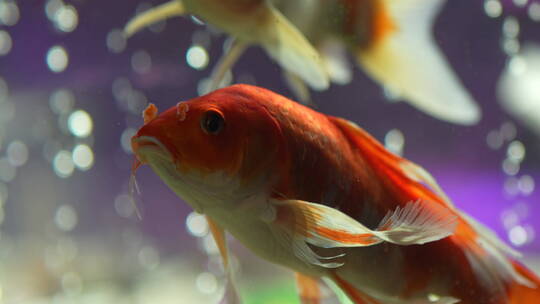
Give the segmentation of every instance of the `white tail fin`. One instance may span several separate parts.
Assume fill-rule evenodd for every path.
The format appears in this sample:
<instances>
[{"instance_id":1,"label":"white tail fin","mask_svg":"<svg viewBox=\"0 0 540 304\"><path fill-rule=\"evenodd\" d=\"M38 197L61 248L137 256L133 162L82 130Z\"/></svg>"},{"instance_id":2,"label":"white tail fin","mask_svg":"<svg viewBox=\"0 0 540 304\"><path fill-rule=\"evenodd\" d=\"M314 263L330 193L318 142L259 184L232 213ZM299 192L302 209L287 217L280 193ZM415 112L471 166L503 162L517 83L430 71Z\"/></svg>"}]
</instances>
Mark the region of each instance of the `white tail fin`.
<instances>
[{"instance_id":1,"label":"white tail fin","mask_svg":"<svg viewBox=\"0 0 540 304\"><path fill-rule=\"evenodd\" d=\"M450 68L432 38L431 28L434 17L445 0L381 0L381 9L385 10L396 28L368 47L360 51L358 58L361 64L372 77L391 89L395 89L406 100L421 110L437 118L450 122L468 125L475 124L480 118L480 110L472 98L462 85Z\"/></svg>"}]
</instances>

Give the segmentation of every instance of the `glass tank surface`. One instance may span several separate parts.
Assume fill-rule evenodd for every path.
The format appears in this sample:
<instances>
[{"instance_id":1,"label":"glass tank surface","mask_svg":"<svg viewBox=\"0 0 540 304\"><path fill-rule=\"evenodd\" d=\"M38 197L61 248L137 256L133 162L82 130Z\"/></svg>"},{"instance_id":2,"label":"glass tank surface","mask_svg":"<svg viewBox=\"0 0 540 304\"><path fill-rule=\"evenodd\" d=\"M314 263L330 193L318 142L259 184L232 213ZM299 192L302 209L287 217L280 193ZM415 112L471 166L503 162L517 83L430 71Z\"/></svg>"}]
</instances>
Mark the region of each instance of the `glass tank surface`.
<instances>
[{"instance_id":1,"label":"glass tank surface","mask_svg":"<svg viewBox=\"0 0 540 304\"><path fill-rule=\"evenodd\" d=\"M455 206L492 230L503 242L524 255L519 260L535 273L540 273L540 27L540 1L534 0L418 1L402 7L385 0L210 1L206 0L162 1L0 0L0 304L74 303L218 303L229 290L232 275L243 304L300 303L293 270L274 264L254 253L251 247L228 234L229 265L224 267L219 248L211 234L216 228L181 198L148 165L138 166L141 157L134 155L132 137L156 118L149 105L154 104L160 113L174 106L182 121L197 109L181 107L182 103L222 87L240 83L262 87L325 114L350 120L377 139L388 151L421 165L433 176ZM220 132L219 122L207 121L199 126L208 133ZM418 174L421 185L443 197L424 175ZM331 284L342 303L352 303L337 285ZM307 170L329 164L315 161ZM365 224L374 231L377 225Z\"/></svg>"}]
</instances>

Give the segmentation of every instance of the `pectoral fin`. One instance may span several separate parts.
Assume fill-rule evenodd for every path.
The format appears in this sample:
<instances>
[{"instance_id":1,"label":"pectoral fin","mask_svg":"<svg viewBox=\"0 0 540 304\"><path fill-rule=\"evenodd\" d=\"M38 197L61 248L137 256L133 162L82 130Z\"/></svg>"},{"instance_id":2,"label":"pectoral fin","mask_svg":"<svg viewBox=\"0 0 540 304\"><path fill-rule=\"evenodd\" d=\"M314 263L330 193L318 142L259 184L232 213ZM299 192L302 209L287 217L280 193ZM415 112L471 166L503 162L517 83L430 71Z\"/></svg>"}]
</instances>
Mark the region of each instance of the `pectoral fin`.
<instances>
[{"instance_id":1,"label":"pectoral fin","mask_svg":"<svg viewBox=\"0 0 540 304\"><path fill-rule=\"evenodd\" d=\"M217 223L213 221L210 217L206 216L207 221L211 232L214 239L220 252L225 273L227 282L226 282L224 294L219 304L240 304L241 302L235 283L233 276L232 270L230 266L229 256L228 252L225 232Z\"/></svg>"},{"instance_id":2,"label":"pectoral fin","mask_svg":"<svg viewBox=\"0 0 540 304\"><path fill-rule=\"evenodd\" d=\"M421 201L411 202L390 212L384 217L376 230L372 230L346 214L336 209L324 205L298 200L272 200L271 203L275 210L275 217L273 223L285 230L291 238L293 249L298 257L308 263L330 268L340 267L343 263L321 263L320 259L333 259L342 256L322 257L316 254L308 244L323 248L358 247L370 246L385 242L401 245L423 244L444 238L452 234L457 224L457 217L447 209L439 205Z\"/></svg>"},{"instance_id":3,"label":"pectoral fin","mask_svg":"<svg viewBox=\"0 0 540 304\"><path fill-rule=\"evenodd\" d=\"M148 26L154 23L176 16L181 16L185 14L184 6L181 1L177 0L173 0L171 1L155 7L136 16L128 22L124 29L124 33L128 38L143 28Z\"/></svg>"},{"instance_id":4,"label":"pectoral fin","mask_svg":"<svg viewBox=\"0 0 540 304\"><path fill-rule=\"evenodd\" d=\"M304 237L307 243L324 248L341 247L359 247L375 245L384 241L401 245L421 244L441 239L452 234L457 222L457 218L445 208L439 205L420 201L407 203L403 208L399 207L394 211L390 211L383 219L376 230L372 230L341 211L324 205L298 200L273 200L277 209L276 222L289 227L295 235Z\"/></svg>"}]
</instances>

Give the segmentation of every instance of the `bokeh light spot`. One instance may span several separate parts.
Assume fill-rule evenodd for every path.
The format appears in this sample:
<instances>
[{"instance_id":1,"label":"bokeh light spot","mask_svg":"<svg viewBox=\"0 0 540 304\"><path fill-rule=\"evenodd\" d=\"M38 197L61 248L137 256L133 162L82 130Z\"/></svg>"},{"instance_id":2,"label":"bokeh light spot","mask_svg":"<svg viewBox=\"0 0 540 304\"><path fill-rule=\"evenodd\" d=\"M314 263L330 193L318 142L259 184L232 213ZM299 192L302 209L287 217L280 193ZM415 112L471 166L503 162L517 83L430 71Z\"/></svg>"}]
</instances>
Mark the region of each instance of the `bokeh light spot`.
<instances>
[{"instance_id":1,"label":"bokeh light spot","mask_svg":"<svg viewBox=\"0 0 540 304\"><path fill-rule=\"evenodd\" d=\"M527 232L522 226L516 225L509 230L508 235L510 241L513 245L517 246L521 246L527 243L528 238L527 236Z\"/></svg>"},{"instance_id":2,"label":"bokeh light spot","mask_svg":"<svg viewBox=\"0 0 540 304\"><path fill-rule=\"evenodd\" d=\"M91 134L93 128L93 124L91 116L87 112L83 110L76 110L69 116L68 121L68 127L71 133L76 136L82 138L86 137Z\"/></svg>"},{"instance_id":3,"label":"bokeh light spot","mask_svg":"<svg viewBox=\"0 0 540 304\"><path fill-rule=\"evenodd\" d=\"M6 101L9 95L9 90L7 82L1 77L0 78L0 103Z\"/></svg>"},{"instance_id":4,"label":"bokeh light spot","mask_svg":"<svg viewBox=\"0 0 540 304\"><path fill-rule=\"evenodd\" d=\"M11 1L0 1L0 23L5 25L8 26L13 26L19 21L20 15L18 7L15 2Z\"/></svg>"},{"instance_id":5,"label":"bokeh light spot","mask_svg":"<svg viewBox=\"0 0 540 304\"><path fill-rule=\"evenodd\" d=\"M208 56L207 51L202 47L198 45L193 45L195 46L190 47L187 52L186 55L186 60L188 64L188 65L197 70L201 70L205 68L208 64L209 59Z\"/></svg>"},{"instance_id":6,"label":"bokeh light spot","mask_svg":"<svg viewBox=\"0 0 540 304\"><path fill-rule=\"evenodd\" d=\"M384 139L385 145L385 147L391 151L392 152L398 155L402 155L405 141L403 133L400 130L396 129L392 129L386 134Z\"/></svg>"},{"instance_id":7,"label":"bokeh light spot","mask_svg":"<svg viewBox=\"0 0 540 304\"><path fill-rule=\"evenodd\" d=\"M27 147L23 142L19 141L13 141L8 145L7 150L7 155L8 159L11 164L11 165L16 167L24 165L27 161L28 160L29 152Z\"/></svg>"},{"instance_id":8,"label":"bokeh light spot","mask_svg":"<svg viewBox=\"0 0 540 304\"><path fill-rule=\"evenodd\" d=\"M206 294L211 294L217 291L217 286L218 288L216 277L211 273L207 272L203 272L197 276L196 283L196 285L199 291Z\"/></svg>"},{"instance_id":9,"label":"bokeh light spot","mask_svg":"<svg viewBox=\"0 0 540 304\"><path fill-rule=\"evenodd\" d=\"M159 265L160 261L160 257L158 252L157 251L157 250L152 247L148 246L146 246L140 250L138 255L139 263L145 268L149 270L155 269Z\"/></svg>"},{"instance_id":10,"label":"bokeh light spot","mask_svg":"<svg viewBox=\"0 0 540 304\"><path fill-rule=\"evenodd\" d=\"M496 150L502 147L503 143L503 138L499 132L498 130L491 130L486 137L486 140L487 144L491 149Z\"/></svg>"},{"instance_id":11,"label":"bokeh light spot","mask_svg":"<svg viewBox=\"0 0 540 304\"><path fill-rule=\"evenodd\" d=\"M503 33L505 37L510 38L515 38L519 35L520 27L519 23L516 17L510 16L509 16L504 19L503 26Z\"/></svg>"},{"instance_id":12,"label":"bokeh light spot","mask_svg":"<svg viewBox=\"0 0 540 304\"><path fill-rule=\"evenodd\" d=\"M502 7L501 3L497 0L488 0L484 2L484 8L486 15L492 18L495 18L500 16L502 12Z\"/></svg>"},{"instance_id":13,"label":"bokeh light spot","mask_svg":"<svg viewBox=\"0 0 540 304\"><path fill-rule=\"evenodd\" d=\"M206 220L204 216L205 215L200 214L196 212L191 212L188 216L186 220L186 225L189 232L191 234L196 237L202 237L208 234L209 228Z\"/></svg>"},{"instance_id":14,"label":"bokeh light spot","mask_svg":"<svg viewBox=\"0 0 540 304\"><path fill-rule=\"evenodd\" d=\"M523 175L523 176L519 178L518 185L519 190L525 195L531 195L534 190L535 186L535 182L533 178L529 175Z\"/></svg>"},{"instance_id":15,"label":"bokeh light spot","mask_svg":"<svg viewBox=\"0 0 540 304\"><path fill-rule=\"evenodd\" d=\"M524 159L525 155L525 146L521 142L516 140L516 141L511 142L507 150L507 157L511 160L515 162L520 162Z\"/></svg>"},{"instance_id":16,"label":"bokeh light spot","mask_svg":"<svg viewBox=\"0 0 540 304\"><path fill-rule=\"evenodd\" d=\"M55 172L59 177L64 178L70 177L74 170L74 165L71 154L70 152L65 150L60 150L56 155L53 160L53 167Z\"/></svg>"},{"instance_id":17,"label":"bokeh light spot","mask_svg":"<svg viewBox=\"0 0 540 304\"><path fill-rule=\"evenodd\" d=\"M133 128L127 128L122 132L120 142L121 140L121 145L123 149L126 153L131 154L133 153L131 146L131 138L135 135L137 131Z\"/></svg>"},{"instance_id":18,"label":"bokeh light spot","mask_svg":"<svg viewBox=\"0 0 540 304\"><path fill-rule=\"evenodd\" d=\"M528 9L528 15L531 20L538 22L540 22L540 3L536 2L533 3L532 2Z\"/></svg>"},{"instance_id":19,"label":"bokeh light spot","mask_svg":"<svg viewBox=\"0 0 540 304\"><path fill-rule=\"evenodd\" d=\"M78 144L80 145L75 146L72 153L73 161L74 165L79 169L83 171L85 171L91 168L94 162L94 155L92 150L88 145L82 144Z\"/></svg>"},{"instance_id":20,"label":"bokeh light spot","mask_svg":"<svg viewBox=\"0 0 540 304\"><path fill-rule=\"evenodd\" d=\"M514 176L519 172L520 168L520 164L510 159L505 159L502 164L502 168L506 175Z\"/></svg>"},{"instance_id":21,"label":"bokeh light spot","mask_svg":"<svg viewBox=\"0 0 540 304\"><path fill-rule=\"evenodd\" d=\"M0 31L0 56L2 56L6 55L11 51L12 45L12 41L11 37L7 31L1 30Z\"/></svg>"},{"instance_id":22,"label":"bokeh light spot","mask_svg":"<svg viewBox=\"0 0 540 304\"><path fill-rule=\"evenodd\" d=\"M62 6L56 10L54 19L56 27L60 30L64 32L71 32L75 30L78 24L78 14L76 8L70 5Z\"/></svg>"},{"instance_id":23,"label":"bokeh light spot","mask_svg":"<svg viewBox=\"0 0 540 304\"><path fill-rule=\"evenodd\" d=\"M16 175L16 169L11 163L8 158L4 157L0 159L0 180L4 182L8 183L14 179Z\"/></svg>"},{"instance_id":24,"label":"bokeh light spot","mask_svg":"<svg viewBox=\"0 0 540 304\"><path fill-rule=\"evenodd\" d=\"M522 7L526 6L526 5L528 1L529 0L513 0L513 3L518 7Z\"/></svg>"},{"instance_id":25,"label":"bokeh light spot","mask_svg":"<svg viewBox=\"0 0 540 304\"><path fill-rule=\"evenodd\" d=\"M126 194L120 194L115 198L114 205L116 211L118 215L122 217L129 218L134 215L134 211L133 203L130 196Z\"/></svg>"},{"instance_id":26,"label":"bokeh light spot","mask_svg":"<svg viewBox=\"0 0 540 304\"><path fill-rule=\"evenodd\" d=\"M120 53L125 49L126 45L126 39L124 34L122 30L120 29L112 29L107 35L106 40L106 44L109 50L113 53Z\"/></svg>"},{"instance_id":27,"label":"bokeh light spot","mask_svg":"<svg viewBox=\"0 0 540 304\"><path fill-rule=\"evenodd\" d=\"M152 66L152 61L149 53L143 50L139 50L132 55L131 60L132 69L136 72L140 74L143 74L149 72Z\"/></svg>"},{"instance_id":28,"label":"bokeh light spot","mask_svg":"<svg viewBox=\"0 0 540 304\"><path fill-rule=\"evenodd\" d=\"M56 12L65 5L64 4L62 1L63 0L48 0L46 4L45 5L45 12L49 20L55 22Z\"/></svg>"},{"instance_id":29,"label":"bokeh light spot","mask_svg":"<svg viewBox=\"0 0 540 304\"><path fill-rule=\"evenodd\" d=\"M49 100L49 104L53 112L57 114L67 114L72 108L75 102L75 96L70 90L66 89L60 89L52 93Z\"/></svg>"},{"instance_id":30,"label":"bokeh light spot","mask_svg":"<svg viewBox=\"0 0 540 304\"><path fill-rule=\"evenodd\" d=\"M58 73L64 71L67 67L69 60L67 51L61 46L56 45L50 48L47 53L46 57L46 61L49 68L52 72Z\"/></svg>"},{"instance_id":31,"label":"bokeh light spot","mask_svg":"<svg viewBox=\"0 0 540 304\"><path fill-rule=\"evenodd\" d=\"M64 231L70 231L74 229L77 224L78 220L77 214L75 210L72 206L68 205L62 205L57 209L54 220L57 227Z\"/></svg>"}]
</instances>

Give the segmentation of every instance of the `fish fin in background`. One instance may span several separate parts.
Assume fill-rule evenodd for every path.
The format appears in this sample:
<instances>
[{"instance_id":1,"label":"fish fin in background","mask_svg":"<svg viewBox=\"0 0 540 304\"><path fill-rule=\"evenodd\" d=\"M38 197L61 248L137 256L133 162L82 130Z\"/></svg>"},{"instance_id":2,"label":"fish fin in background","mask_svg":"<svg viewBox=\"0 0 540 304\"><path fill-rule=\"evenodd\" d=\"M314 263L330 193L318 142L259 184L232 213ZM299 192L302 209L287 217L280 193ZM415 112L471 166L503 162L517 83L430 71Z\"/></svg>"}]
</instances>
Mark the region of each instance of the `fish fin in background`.
<instances>
[{"instance_id":1,"label":"fish fin in background","mask_svg":"<svg viewBox=\"0 0 540 304\"><path fill-rule=\"evenodd\" d=\"M372 77L390 89L396 90L399 95L419 109L441 120L466 125L471 125L478 122L481 116L479 107L450 68L443 55L434 42L431 31L434 18L445 0L380 0L376 10L372 41L369 45L361 48L356 54L359 62Z\"/></svg>"},{"instance_id":2,"label":"fish fin in background","mask_svg":"<svg viewBox=\"0 0 540 304\"><path fill-rule=\"evenodd\" d=\"M349 84L353 77L352 65L350 63L347 57L347 51L344 45L341 43L332 39L327 39L317 46L317 48L321 55L324 64L328 73L329 77L332 82L341 85Z\"/></svg>"},{"instance_id":3,"label":"fish fin in background","mask_svg":"<svg viewBox=\"0 0 540 304\"><path fill-rule=\"evenodd\" d=\"M305 83L298 75L287 70L282 70L283 76L289 88L293 93L297 100L301 102L302 104L311 106L314 105L311 99L311 95L309 89Z\"/></svg>"},{"instance_id":4,"label":"fish fin in background","mask_svg":"<svg viewBox=\"0 0 540 304\"><path fill-rule=\"evenodd\" d=\"M239 40L235 38L230 38L230 47L226 50L224 52L216 65L211 73L209 86L207 88L205 93L208 93L217 89L221 86L227 72L231 70L234 65L245 50L247 48L248 44Z\"/></svg>"},{"instance_id":5,"label":"fish fin in background","mask_svg":"<svg viewBox=\"0 0 540 304\"><path fill-rule=\"evenodd\" d=\"M268 9L269 17L264 25L264 32L257 40L270 56L280 64L282 68L296 74L311 87L316 90L326 90L329 86L329 81L328 74L322 61L321 57L317 51L297 28L285 17L276 9L268 4Z\"/></svg>"},{"instance_id":6,"label":"fish fin in background","mask_svg":"<svg viewBox=\"0 0 540 304\"><path fill-rule=\"evenodd\" d=\"M238 304L242 303L236 288L232 268L231 268L225 232L217 223L210 218L211 217L205 216L208 223L210 230L218 248L222 258L222 261L227 281L225 286L224 295L218 304Z\"/></svg>"},{"instance_id":7,"label":"fish fin in background","mask_svg":"<svg viewBox=\"0 0 540 304\"><path fill-rule=\"evenodd\" d=\"M298 200L274 200L270 202L275 211L275 218L273 222L288 231L294 240L298 240L322 248L361 247L375 245L385 241L393 244L404 245L423 244L444 238L452 234L456 224L456 217L451 213L447 213L447 209L422 202L410 202L404 207L390 212L385 216L376 230L371 230L353 218L334 208L319 204Z\"/></svg>"},{"instance_id":8,"label":"fish fin in background","mask_svg":"<svg viewBox=\"0 0 540 304\"><path fill-rule=\"evenodd\" d=\"M330 288L326 284L326 283L319 278L309 276L296 272L295 275L301 304L339 304L340 302L338 298Z\"/></svg>"},{"instance_id":9,"label":"fish fin in background","mask_svg":"<svg viewBox=\"0 0 540 304\"><path fill-rule=\"evenodd\" d=\"M185 14L184 6L180 0L172 0L172 1L165 3L150 9L136 16L130 20L124 28L124 32L127 37L131 36L142 29L154 23L170 18L170 17L181 16Z\"/></svg>"}]
</instances>

